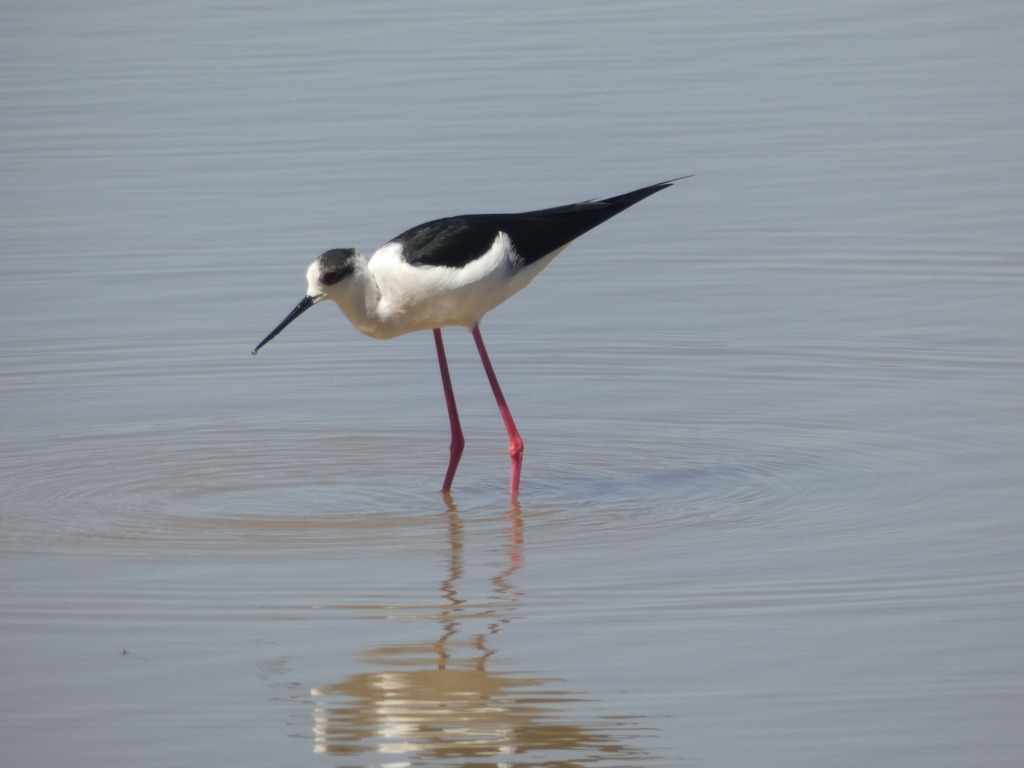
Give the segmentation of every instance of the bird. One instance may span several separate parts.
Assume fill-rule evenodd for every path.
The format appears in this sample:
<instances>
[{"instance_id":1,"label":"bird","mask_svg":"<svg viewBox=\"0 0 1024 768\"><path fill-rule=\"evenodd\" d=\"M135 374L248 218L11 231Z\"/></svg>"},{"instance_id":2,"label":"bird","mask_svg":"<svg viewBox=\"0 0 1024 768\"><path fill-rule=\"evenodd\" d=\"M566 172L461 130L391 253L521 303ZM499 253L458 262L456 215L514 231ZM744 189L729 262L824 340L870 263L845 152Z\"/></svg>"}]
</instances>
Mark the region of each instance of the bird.
<instances>
[{"instance_id":1,"label":"bird","mask_svg":"<svg viewBox=\"0 0 1024 768\"><path fill-rule=\"evenodd\" d=\"M518 500L524 444L508 406L481 335L480 324L484 315L527 286L572 241L629 207L689 176L683 176L611 197L520 213L459 215L429 221L405 231L378 248L369 260L354 248L336 248L323 252L307 268L308 293L295 307L251 352L253 356L312 306L327 300L335 302L356 330L375 339L389 339L412 332L432 330L434 338L451 430L448 464L441 491L449 496L465 444L456 404L441 329L460 325L470 330L509 437L511 464L509 492L513 500Z\"/></svg>"}]
</instances>

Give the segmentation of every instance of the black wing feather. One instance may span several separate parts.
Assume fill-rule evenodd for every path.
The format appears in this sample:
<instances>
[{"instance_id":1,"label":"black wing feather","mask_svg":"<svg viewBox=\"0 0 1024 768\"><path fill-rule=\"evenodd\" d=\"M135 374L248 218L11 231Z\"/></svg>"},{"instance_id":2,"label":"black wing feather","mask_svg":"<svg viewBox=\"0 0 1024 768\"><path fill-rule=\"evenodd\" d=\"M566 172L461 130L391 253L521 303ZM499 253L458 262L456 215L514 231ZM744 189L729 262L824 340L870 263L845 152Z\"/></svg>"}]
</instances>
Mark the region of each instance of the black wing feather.
<instances>
[{"instance_id":1,"label":"black wing feather","mask_svg":"<svg viewBox=\"0 0 1024 768\"><path fill-rule=\"evenodd\" d=\"M391 241L402 244L404 257L408 263L419 266L462 267L489 251L500 231L507 234L523 263L528 264L537 261L638 202L680 180L674 179L610 198L515 214L474 214L439 219L422 224L399 235Z\"/></svg>"}]
</instances>

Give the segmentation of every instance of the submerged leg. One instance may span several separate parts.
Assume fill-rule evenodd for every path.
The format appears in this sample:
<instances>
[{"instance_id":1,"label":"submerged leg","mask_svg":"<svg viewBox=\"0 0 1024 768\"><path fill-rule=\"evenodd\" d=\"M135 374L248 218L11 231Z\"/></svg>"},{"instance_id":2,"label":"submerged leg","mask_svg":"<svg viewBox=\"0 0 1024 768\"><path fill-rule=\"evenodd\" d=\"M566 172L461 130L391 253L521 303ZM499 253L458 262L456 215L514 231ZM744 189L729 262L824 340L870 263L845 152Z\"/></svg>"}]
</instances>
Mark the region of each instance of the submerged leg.
<instances>
[{"instance_id":1,"label":"submerged leg","mask_svg":"<svg viewBox=\"0 0 1024 768\"><path fill-rule=\"evenodd\" d=\"M458 466L464 447L464 439L458 414L449 370L440 328L435 328L434 334L443 387L449 416L451 431L450 460L442 489L443 494L450 492L456 470Z\"/></svg>"},{"instance_id":2,"label":"submerged leg","mask_svg":"<svg viewBox=\"0 0 1024 768\"><path fill-rule=\"evenodd\" d=\"M494 394L500 412L509 436L509 451L512 465L511 470L510 493L512 498L518 498L520 477L524 447L523 441L516 427L491 364L480 332L479 325L474 325L472 333L486 373Z\"/></svg>"}]
</instances>

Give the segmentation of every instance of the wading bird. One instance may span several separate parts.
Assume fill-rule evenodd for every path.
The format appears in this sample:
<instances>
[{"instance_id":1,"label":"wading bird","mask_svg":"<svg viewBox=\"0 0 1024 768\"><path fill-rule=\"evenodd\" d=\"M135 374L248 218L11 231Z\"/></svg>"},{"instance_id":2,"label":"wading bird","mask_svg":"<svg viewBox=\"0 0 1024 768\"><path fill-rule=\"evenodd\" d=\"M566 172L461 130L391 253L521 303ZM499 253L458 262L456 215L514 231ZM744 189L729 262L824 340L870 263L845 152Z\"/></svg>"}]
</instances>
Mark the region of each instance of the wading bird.
<instances>
[{"instance_id":1,"label":"wading bird","mask_svg":"<svg viewBox=\"0 0 1024 768\"><path fill-rule=\"evenodd\" d=\"M464 326L471 331L509 437L511 464L510 496L518 497L524 444L504 398L478 327L483 316L522 289L573 240L633 205L681 179L677 178L613 197L522 213L461 215L427 222L400 234L380 247L369 260L354 249L331 249L320 255L307 269L308 293L277 327L252 350L253 355L310 307L325 300L333 300L357 330L373 338L387 339L415 331L433 330L451 429L450 459L441 491L449 493L465 445L441 334L443 326Z\"/></svg>"}]
</instances>

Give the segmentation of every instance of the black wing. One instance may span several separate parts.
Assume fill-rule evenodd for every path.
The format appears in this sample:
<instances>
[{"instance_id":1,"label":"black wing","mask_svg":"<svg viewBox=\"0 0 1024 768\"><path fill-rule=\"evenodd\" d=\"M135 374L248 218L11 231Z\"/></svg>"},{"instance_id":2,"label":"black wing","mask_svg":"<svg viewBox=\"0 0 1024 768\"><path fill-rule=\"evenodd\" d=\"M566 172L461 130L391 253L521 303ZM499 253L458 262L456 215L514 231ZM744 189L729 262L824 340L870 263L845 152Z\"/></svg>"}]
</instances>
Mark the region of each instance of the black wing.
<instances>
[{"instance_id":1,"label":"black wing","mask_svg":"<svg viewBox=\"0 0 1024 768\"><path fill-rule=\"evenodd\" d=\"M408 263L419 266L462 267L489 251L500 231L506 233L524 264L532 263L551 253L624 210L679 180L674 179L610 198L515 214L476 214L439 219L422 224L399 235L391 241L402 244L404 257Z\"/></svg>"}]
</instances>

